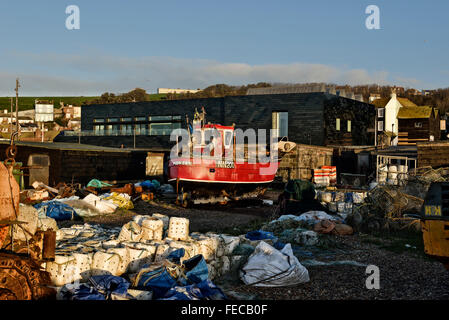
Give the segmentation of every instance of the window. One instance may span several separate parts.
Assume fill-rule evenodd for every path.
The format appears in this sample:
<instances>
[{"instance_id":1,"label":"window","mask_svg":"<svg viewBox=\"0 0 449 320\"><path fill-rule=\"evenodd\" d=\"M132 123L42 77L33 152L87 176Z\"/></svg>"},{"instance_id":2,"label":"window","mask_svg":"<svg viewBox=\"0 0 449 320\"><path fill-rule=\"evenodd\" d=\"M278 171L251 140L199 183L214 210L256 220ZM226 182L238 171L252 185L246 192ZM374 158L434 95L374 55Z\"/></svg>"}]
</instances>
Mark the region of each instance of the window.
<instances>
[{"instance_id":1,"label":"window","mask_svg":"<svg viewBox=\"0 0 449 320\"><path fill-rule=\"evenodd\" d=\"M340 120L338 117L336 120L336 130L339 131L340 131Z\"/></svg>"},{"instance_id":2,"label":"window","mask_svg":"<svg viewBox=\"0 0 449 320\"><path fill-rule=\"evenodd\" d=\"M145 117L135 117L135 121L145 121L148 119Z\"/></svg>"},{"instance_id":3,"label":"window","mask_svg":"<svg viewBox=\"0 0 449 320\"><path fill-rule=\"evenodd\" d=\"M95 125L94 128L94 134L97 135L104 135L104 125Z\"/></svg>"},{"instance_id":4,"label":"window","mask_svg":"<svg viewBox=\"0 0 449 320\"><path fill-rule=\"evenodd\" d=\"M135 125L136 135L146 135L147 133L147 125L145 124L137 124Z\"/></svg>"},{"instance_id":5,"label":"window","mask_svg":"<svg viewBox=\"0 0 449 320\"><path fill-rule=\"evenodd\" d=\"M440 130L446 130L446 120L440 120Z\"/></svg>"},{"instance_id":6,"label":"window","mask_svg":"<svg viewBox=\"0 0 449 320\"><path fill-rule=\"evenodd\" d=\"M415 128L422 128L422 122L415 122Z\"/></svg>"},{"instance_id":7,"label":"window","mask_svg":"<svg viewBox=\"0 0 449 320\"><path fill-rule=\"evenodd\" d=\"M347 132L351 132L351 120L348 120L347 123Z\"/></svg>"},{"instance_id":8,"label":"window","mask_svg":"<svg viewBox=\"0 0 449 320\"><path fill-rule=\"evenodd\" d=\"M128 125L120 125L120 135L133 135L133 126L130 124L126 124Z\"/></svg>"},{"instance_id":9,"label":"window","mask_svg":"<svg viewBox=\"0 0 449 320\"><path fill-rule=\"evenodd\" d=\"M384 131L384 121L378 121L377 125L378 127L378 131Z\"/></svg>"},{"instance_id":10,"label":"window","mask_svg":"<svg viewBox=\"0 0 449 320\"><path fill-rule=\"evenodd\" d=\"M281 137L288 136L288 112L273 112L272 115L272 129L276 129L277 131L278 136Z\"/></svg>"},{"instance_id":11,"label":"window","mask_svg":"<svg viewBox=\"0 0 449 320\"><path fill-rule=\"evenodd\" d=\"M169 120L168 121L172 120L172 116L150 116L149 119L151 121L165 121Z\"/></svg>"},{"instance_id":12,"label":"window","mask_svg":"<svg viewBox=\"0 0 449 320\"><path fill-rule=\"evenodd\" d=\"M385 108L378 108L377 110L378 118L384 118L385 110Z\"/></svg>"},{"instance_id":13,"label":"window","mask_svg":"<svg viewBox=\"0 0 449 320\"><path fill-rule=\"evenodd\" d=\"M171 118L174 120L181 120L181 116L180 115L176 115Z\"/></svg>"},{"instance_id":14,"label":"window","mask_svg":"<svg viewBox=\"0 0 449 320\"><path fill-rule=\"evenodd\" d=\"M97 123L104 123L104 119L94 119L94 121L92 122Z\"/></svg>"},{"instance_id":15,"label":"window","mask_svg":"<svg viewBox=\"0 0 449 320\"><path fill-rule=\"evenodd\" d=\"M132 120L132 118L130 117L123 117L122 119L121 117L121 122L131 122Z\"/></svg>"},{"instance_id":16,"label":"window","mask_svg":"<svg viewBox=\"0 0 449 320\"><path fill-rule=\"evenodd\" d=\"M112 122L118 122L119 119L117 118L108 118L107 121L111 123Z\"/></svg>"},{"instance_id":17,"label":"window","mask_svg":"<svg viewBox=\"0 0 449 320\"><path fill-rule=\"evenodd\" d=\"M150 135L170 135L170 134L172 130L172 123L153 123L151 124L150 125Z\"/></svg>"}]
</instances>

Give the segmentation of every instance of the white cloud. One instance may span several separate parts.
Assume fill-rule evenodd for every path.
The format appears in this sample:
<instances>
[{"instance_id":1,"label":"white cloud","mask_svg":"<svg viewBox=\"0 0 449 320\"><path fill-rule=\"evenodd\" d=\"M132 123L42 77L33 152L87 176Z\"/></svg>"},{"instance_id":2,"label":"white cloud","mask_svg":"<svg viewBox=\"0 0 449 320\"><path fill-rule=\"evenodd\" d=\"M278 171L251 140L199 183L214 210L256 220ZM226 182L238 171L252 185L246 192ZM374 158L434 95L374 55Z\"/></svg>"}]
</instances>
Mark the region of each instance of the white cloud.
<instances>
[{"instance_id":1,"label":"white cloud","mask_svg":"<svg viewBox=\"0 0 449 320\"><path fill-rule=\"evenodd\" d=\"M19 74L8 72L0 73L0 95L13 95L14 80L18 75L22 81L21 95L97 95L106 91L113 92L126 92L136 87L141 87L153 93L158 87L193 88L201 88L218 83L237 85L259 82L287 83L326 82L355 85L376 83L381 85L391 83L388 79L390 74L383 70L372 72L362 69L351 69L321 64L301 63L279 64L263 64L253 65L245 63L226 63L212 60L200 59L186 59L170 57L116 57L95 52L83 55L59 54L25 54L16 52L10 55L9 59L16 59L25 62ZM401 83L410 83L411 79L397 78ZM3 66L3 70L8 70L7 66Z\"/></svg>"}]
</instances>

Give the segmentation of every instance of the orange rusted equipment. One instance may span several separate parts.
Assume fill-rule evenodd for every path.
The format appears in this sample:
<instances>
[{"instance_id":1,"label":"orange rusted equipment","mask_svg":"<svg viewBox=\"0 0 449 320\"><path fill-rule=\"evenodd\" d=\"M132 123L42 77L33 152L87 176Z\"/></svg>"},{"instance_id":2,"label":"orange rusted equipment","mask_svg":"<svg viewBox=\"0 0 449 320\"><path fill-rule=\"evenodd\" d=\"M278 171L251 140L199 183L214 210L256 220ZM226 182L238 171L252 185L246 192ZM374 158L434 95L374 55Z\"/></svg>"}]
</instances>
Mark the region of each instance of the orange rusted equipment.
<instances>
[{"instance_id":1,"label":"orange rusted equipment","mask_svg":"<svg viewBox=\"0 0 449 320\"><path fill-rule=\"evenodd\" d=\"M20 188L15 179L12 172L14 162L13 160L11 165L7 168L3 163L0 163L0 248L1 248L6 237L8 235L9 227L13 222L17 220L18 212L19 208L20 192Z\"/></svg>"},{"instance_id":2,"label":"orange rusted equipment","mask_svg":"<svg viewBox=\"0 0 449 320\"><path fill-rule=\"evenodd\" d=\"M145 192L141 194L141 199L145 201L152 201L154 198L154 194L151 192Z\"/></svg>"},{"instance_id":3,"label":"orange rusted equipment","mask_svg":"<svg viewBox=\"0 0 449 320\"><path fill-rule=\"evenodd\" d=\"M20 189L12 173L14 162L14 157L17 151L12 138L11 145L7 150L7 159L4 164L0 162L0 300L30 300L51 299L55 297L56 292L51 287L51 280L49 274L42 269L40 263L54 257L55 232L39 232L24 243L14 240L11 226L15 225L19 226L25 222L18 221L19 211Z\"/></svg>"}]
</instances>

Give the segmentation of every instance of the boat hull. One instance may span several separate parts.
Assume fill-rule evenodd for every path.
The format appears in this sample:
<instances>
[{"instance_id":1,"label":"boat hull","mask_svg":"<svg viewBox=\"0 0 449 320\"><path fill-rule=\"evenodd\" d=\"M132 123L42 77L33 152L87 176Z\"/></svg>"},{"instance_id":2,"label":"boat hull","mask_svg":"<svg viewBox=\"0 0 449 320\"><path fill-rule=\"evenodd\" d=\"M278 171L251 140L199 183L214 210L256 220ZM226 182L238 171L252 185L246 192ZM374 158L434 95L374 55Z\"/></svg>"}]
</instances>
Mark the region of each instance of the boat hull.
<instances>
[{"instance_id":1,"label":"boat hull","mask_svg":"<svg viewBox=\"0 0 449 320\"><path fill-rule=\"evenodd\" d=\"M190 159L179 159L178 161L169 161L169 182L174 185L178 193L188 193L192 199L210 196L221 196L225 195L230 199L248 195L256 196L264 191L269 183L274 180L279 165L279 161L268 163L239 163L220 161L205 159L196 160Z\"/></svg>"}]
</instances>

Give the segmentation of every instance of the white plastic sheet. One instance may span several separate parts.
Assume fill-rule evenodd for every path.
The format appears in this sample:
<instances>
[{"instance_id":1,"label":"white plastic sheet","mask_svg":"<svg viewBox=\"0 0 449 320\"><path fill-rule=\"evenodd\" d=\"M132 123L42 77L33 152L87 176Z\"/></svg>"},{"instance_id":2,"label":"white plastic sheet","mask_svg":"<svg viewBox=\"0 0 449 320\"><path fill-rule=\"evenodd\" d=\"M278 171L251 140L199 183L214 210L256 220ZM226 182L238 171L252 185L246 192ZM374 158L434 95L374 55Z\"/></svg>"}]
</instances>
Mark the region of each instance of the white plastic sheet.
<instances>
[{"instance_id":1,"label":"white plastic sheet","mask_svg":"<svg viewBox=\"0 0 449 320\"><path fill-rule=\"evenodd\" d=\"M294 255L290 244L286 244L282 250L280 251L269 245L263 241L261 241L240 272L240 276L244 284L265 287L272 287L291 286L310 281L308 271L305 267L301 265L298 259Z\"/></svg>"}]
</instances>

